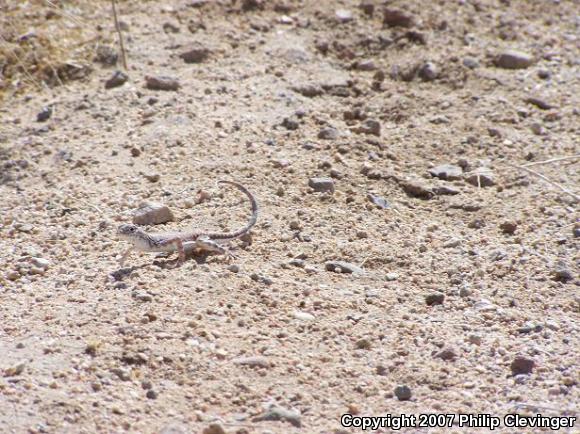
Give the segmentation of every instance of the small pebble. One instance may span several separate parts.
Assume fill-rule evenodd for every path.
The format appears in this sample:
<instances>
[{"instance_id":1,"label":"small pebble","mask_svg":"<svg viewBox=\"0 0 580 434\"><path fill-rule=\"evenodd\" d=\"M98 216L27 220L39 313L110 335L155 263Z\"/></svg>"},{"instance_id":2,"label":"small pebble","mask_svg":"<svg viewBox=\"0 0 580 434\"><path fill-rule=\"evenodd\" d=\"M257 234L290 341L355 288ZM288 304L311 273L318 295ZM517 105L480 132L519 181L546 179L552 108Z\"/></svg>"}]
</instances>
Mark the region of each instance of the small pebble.
<instances>
[{"instance_id":1,"label":"small pebble","mask_svg":"<svg viewBox=\"0 0 580 434\"><path fill-rule=\"evenodd\" d=\"M515 357L510 366L512 375L531 374L535 366L535 361L527 356L519 355Z\"/></svg>"},{"instance_id":2,"label":"small pebble","mask_svg":"<svg viewBox=\"0 0 580 434\"><path fill-rule=\"evenodd\" d=\"M443 304L445 299L445 295L442 293L437 292L435 293L429 294L425 297L425 301L428 306L441 305Z\"/></svg>"},{"instance_id":3,"label":"small pebble","mask_svg":"<svg viewBox=\"0 0 580 434\"><path fill-rule=\"evenodd\" d=\"M509 50L511 51L506 51L498 55L495 62L498 67L508 69L523 69L528 67L532 65L534 61L533 57L526 53L513 50Z\"/></svg>"},{"instance_id":4,"label":"small pebble","mask_svg":"<svg viewBox=\"0 0 580 434\"><path fill-rule=\"evenodd\" d=\"M320 177L309 178L309 186L316 192L327 192L334 193L335 187L334 181L332 178Z\"/></svg>"},{"instance_id":5,"label":"small pebble","mask_svg":"<svg viewBox=\"0 0 580 434\"><path fill-rule=\"evenodd\" d=\"M137 225L149 225L160 224L174 221L174 217L172 212L166 205L150 202L145 202L136 210L134 212L132 222Z\"/></svg>"},{"instance_id":6,"label":"small pebble","mask_svg":"<svg viewBox=\"0 0 580 434\"><path fill-rule=\"evenodd\" d=\"M105 83L105 89L109 89L121 86L122 85L126 82L128 81L129 77L127 74L121 71L117 70L112 75Z\"/></svg>"},{"instance_id":7,"label":"small pebble","mask_svg":"<svg viewBox=\"0 0 580 434\"><path fill-rule=\"evenodd\" d=\"M172 91L176 91L180 88L180 84L178 80L174 78L165 76L145 76L146 88L152 90Z\"/></svg>"},{"instance_id":8,"label":"small pebble","mask_svg":"<svg viewBox=\"0 0 580 434\"><path fill-rule=\"evenodd\" d=\"M407 386L405 385L401 385L403 386L397 386L394 390L394 394L400 402L401 401L407 401L411 399L412 395L411 389Z\"/></svg>"}]
</instances>

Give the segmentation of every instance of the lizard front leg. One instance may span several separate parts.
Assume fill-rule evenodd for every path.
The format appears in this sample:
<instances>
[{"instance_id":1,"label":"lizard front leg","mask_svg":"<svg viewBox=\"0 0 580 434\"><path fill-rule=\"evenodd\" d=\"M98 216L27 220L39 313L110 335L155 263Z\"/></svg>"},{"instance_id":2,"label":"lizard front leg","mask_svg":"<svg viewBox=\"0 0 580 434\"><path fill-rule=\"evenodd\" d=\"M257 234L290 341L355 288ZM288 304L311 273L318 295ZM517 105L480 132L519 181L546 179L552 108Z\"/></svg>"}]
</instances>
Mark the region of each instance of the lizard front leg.
<instances>
[{"instance_id":1,"label":"lizard front leg","mask_svg":"<svg viewBox=\"0 0 580 434\"><path fill-rule=\"evenodd\" d=\"M169 238L159 242L159 246L163 246L174 245L179 256L178 263L178 265L181 265L185 260L185 252L182 239L178 237L173 237L175 238Z\"/></svg>"},{"instance_id":2,"label":"lizard front leg","mask_svg":"<svg viewBox=\"0 0 580 434\"><path fill-rule=\"evenodd\" d=\"M129 247L131 248L127 249L119 260L119 265L122 266L133 250L133 247Z\"/></svg>"}]
</instances>

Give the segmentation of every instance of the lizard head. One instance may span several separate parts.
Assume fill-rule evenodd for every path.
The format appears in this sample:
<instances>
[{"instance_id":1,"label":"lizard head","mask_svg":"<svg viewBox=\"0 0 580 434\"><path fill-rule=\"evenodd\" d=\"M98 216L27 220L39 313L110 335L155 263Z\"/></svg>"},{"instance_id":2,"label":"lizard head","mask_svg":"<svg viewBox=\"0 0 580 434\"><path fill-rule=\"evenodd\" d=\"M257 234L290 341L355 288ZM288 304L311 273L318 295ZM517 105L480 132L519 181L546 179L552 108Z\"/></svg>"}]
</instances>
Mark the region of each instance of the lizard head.
<instances>
[{"instance_id":1,"label":"lizard head","mask_svg":"<svg viewBox=\"0 0 580 434\"><path fill-rule=\"evenodd\" d=\"M117 233L120 238L129 242L134 243L142 238L143 238L144 232L140 228L135 225L131 224L121 224L117 229Z\"/></svg>"}]
</instances>

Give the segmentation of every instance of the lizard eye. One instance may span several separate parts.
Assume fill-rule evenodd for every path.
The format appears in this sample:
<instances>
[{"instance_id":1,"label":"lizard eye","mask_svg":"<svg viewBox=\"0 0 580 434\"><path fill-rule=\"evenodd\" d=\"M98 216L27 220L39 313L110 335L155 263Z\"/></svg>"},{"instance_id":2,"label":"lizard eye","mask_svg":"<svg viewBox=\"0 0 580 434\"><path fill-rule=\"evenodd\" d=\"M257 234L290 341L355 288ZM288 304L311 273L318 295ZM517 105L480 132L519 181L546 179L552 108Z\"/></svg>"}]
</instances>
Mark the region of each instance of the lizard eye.
<instances>
[{"instance_id":1,"label":"lizard eye","mask_svg":"<svg viewBox=\"0 0 580 434\"><path fill-rule=\"evenodd\" d=\"M135 232L136 228L134 227L130 227L130 232Z\"/></svg>"}]
</instances>

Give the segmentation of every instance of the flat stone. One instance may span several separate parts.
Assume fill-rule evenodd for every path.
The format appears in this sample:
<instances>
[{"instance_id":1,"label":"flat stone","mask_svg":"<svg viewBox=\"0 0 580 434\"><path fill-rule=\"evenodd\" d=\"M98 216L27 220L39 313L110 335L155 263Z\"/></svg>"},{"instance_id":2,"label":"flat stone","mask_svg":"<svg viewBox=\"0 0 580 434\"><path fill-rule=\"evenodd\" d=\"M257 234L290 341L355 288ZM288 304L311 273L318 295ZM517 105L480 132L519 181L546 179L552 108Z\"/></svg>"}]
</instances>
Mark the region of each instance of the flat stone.
<instances>
[{"instance_id":1,"label":"flat stone","mask_svg":"<svg viewBox=\"0 0 580 434\"><path fill-rule=\"evenodd\" d=\"M494 176L493 172L488 168L482 167L474 170L466 174L465 175L465 179L468 183L477 187L490 187L495 185Z\"/></svg>"},{"instance_id":2,"label":"flat stone","mask_svg":"<svg viewBox=\"0 0 580 434\"><path fill-rule=\"evenodd\" d=\"M220 424L216 423L212 423L207 427L203 429L202 434L226 434L226 432L224 428Z\"/></svg>"},{"instance_id":3,"label":"flat stone","mask_svg":"<svg viewBox=\"0 0 580 434\"><path fill-rule=\"evenodd\" d=\"M286 409L276 405L273 405L267 410L262 414L256 417L252 420L253 422L268 421L285 421L296 427L301 427L301 415L298 411Z\"/></svg>"},{"instance_id":4,"label":"flat stone","mask_svg":"<svg viewBox=\"0 0 580 434\"><path fill-rule=\"evenodd\" d=\"M324 92L323 88L319 85L313 84L305 84L301 85L295 86L290 89L304 96L309 97L314 97L322 95Z\"/></svg>"},{"instance_id":5,"label":"flat stone","mask_svg":"<svg viewBox=\"0 0 580 434\"><path fill-rule=\"evenodd\" d=\"M293 317L300 320L305 321L311 321L315 320L315 316L306 312L300 311L297 311L293 312Z\"/></svg>"},{"instance_id":6,"label":"flat stone","mask_svg":"<svg viewBox=\"0 0 580 434\"><path fill-rule=\"evenodd\" d=\"M445 361L453 361L458 357L457 352L454 348L450 347L446 347L435 355L436 358L439 358Z\"/></svg>"},{"instance_id":7,"label":"flat stone","mask_svg":"<svg viewBox=\"0 0 580 434\"><path fill-rule=\"evenodd\" d=\"M463 169L458 166L450 164L442 164L430 169L429 168L429 173L434 177L444 180L456 180L461 179L463 173Z\"/></svg>"},{"instance_id":8,"label":"flat stone","mask_svg":"<svg viewBox=\"0 0 580 434\"><path fill-rule=\"evenodd\" d=\"M209 49L201 47L196 47L188 50L180 54L179 57L184 60L185 63L200 63L208 59L211 53Z\"/></svg>"},{"instance_id":9,"label":"flat stone","mask_svg":"<svg viewBox=\"0 0 580 434\"><path fill-rule=\"evenodd\" d=\"M147 202L142 204L138 209L134 211L133 218L132 220L135 225L149 225L160 224L174 221L174 216L168 206L157 203Z\"/></svg>"},{"instance_id":10,"label":"flat stone","mask_svg":"<svg viewBox=\"0 0 580 434\"><path fill-rule=\"evenodd\" d=\"M325 264L325 268L327 271L331 271L335 272L344 273L360 274L365 273L363 269L353 264L343 261L327 261Z\"/></svg>"},{"instance_id":11,"label":"flat stone","mask_svg":"<svg viewBox=\"0 0 580 434\"><path fill-rule=\"evenodd\" d=\"M518 51L513 50L509 50L499 54L496 59L495 62L497 66L502 68L509 69L524 69L532 65L534 61L533 57L526 53Z\"/></svg>"},{"instance_id":12,"label":"flat stone","mask_svg":"<svg viewBox=\"0 0 580 434\"><path fill-rule=\"evenodd\" d=\"M248 357L244 357L233 359L232 362L237 365L246 366L253 368L266 368L270 367L270 363L265 357L259 356L252 356Z\"/></svg>"},{"instance_id":13,"label":"flat stone","mask_svg":"<svg viewBox=\"0 0 580 434\"><path fill-rule=\"evenodd\" d=\"M411 180L407 181L404 181L400 184L403 189L409 196L424 199L430 199L434 196L434 192L432 187L423 182L419 180Z\"/></svg>"},{"instance_id":14,"label":"flat stone","mask_svg":"<svg viewBox=\"0 0 580 434\"><path fill-rule=\"evenodd\" d=\"M128 81L129 77L127 74L122 71L115 71L112 75L105 83L105 89L109 89L121 86L122 85L126 82Z\"/></svg>"},{"instance_id":15,"label":"flat stone","mask_svg":"<svg viewBox=\"0 0 580 434\"><path fill-rule=\"evenodd\" d=\"M414 22L413 16L401 10L397 9L389 8L385 8L383 16L383 24L384 24L390 27L409 27L413 26Z\"/></svg>"},{"instance_id":16,"label":"flat stone","mask_svg":"<svg viewBox=\"0 0 580 434\"><path fill-rule=\"evenodd\" d=\"M145 76L146 84L146 88L152 90L173 91L177 91L180 87L179 81L174 78L166 76Z\"/></svg>"},{"instance_id":17,"label":"flat stone","mask_svg":"<svg viewBox=\"0 0 580 434\"><path fill-rule=\"evenodd\" d=\"M332 178L322 177L314 177L309 179L308 185L316 192L327 192L334 193L335 189L334 181Z\"/></svg>"}]
</instances>

